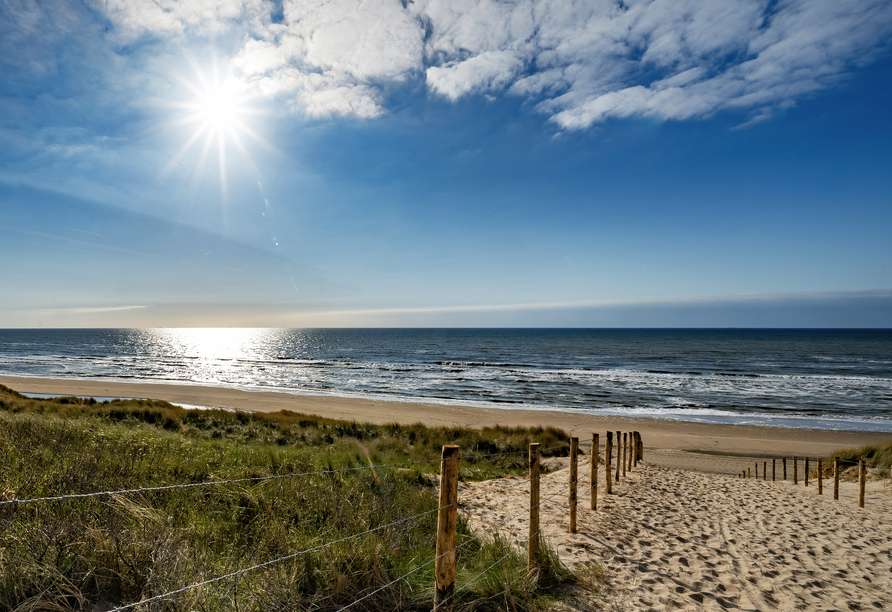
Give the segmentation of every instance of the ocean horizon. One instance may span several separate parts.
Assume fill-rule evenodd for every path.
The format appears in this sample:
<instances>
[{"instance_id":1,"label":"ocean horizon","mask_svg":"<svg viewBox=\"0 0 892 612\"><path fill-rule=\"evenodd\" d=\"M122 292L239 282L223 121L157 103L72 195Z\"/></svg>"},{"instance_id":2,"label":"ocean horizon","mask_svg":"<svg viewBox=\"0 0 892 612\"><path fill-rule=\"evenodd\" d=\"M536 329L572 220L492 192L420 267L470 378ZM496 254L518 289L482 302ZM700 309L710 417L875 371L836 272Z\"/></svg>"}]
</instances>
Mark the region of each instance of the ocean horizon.
<instances>
[{"instance_id":1,"label":"ocean horizon","mask_svg":"<svg viewBox=\"0 0 892 612\"><path fill-rule=\"evenodd\" d=\"M324 395L532 410L543 410L714 423L843 430L892 431L892 329L404 329L350 329L178 328L168 329L0 329L0 375L205 385L254 391L271 390L304 395Z\"/></svg>"}]
</instances>

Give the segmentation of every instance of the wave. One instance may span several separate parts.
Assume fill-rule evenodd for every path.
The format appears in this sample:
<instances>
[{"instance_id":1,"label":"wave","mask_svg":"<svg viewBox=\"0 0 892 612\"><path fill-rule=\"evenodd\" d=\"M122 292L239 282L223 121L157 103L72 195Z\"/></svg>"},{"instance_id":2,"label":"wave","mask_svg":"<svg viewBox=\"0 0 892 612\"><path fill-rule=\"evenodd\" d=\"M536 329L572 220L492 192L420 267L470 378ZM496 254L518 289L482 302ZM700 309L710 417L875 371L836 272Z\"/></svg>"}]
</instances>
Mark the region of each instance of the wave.
<instances>
[{"instance_id":1,"label":"wave","mask_svg":"<svg viewBox=\"0 0 892 612\"><path fill-rule=\"evenodd\" d=\"M276 389L303 394L333 394L390 399L575 411L620 411L663 418L718 419L773 423L782 418L840 420L845 424L860 416L883 420L892 418L892 333L881 336L885 343L858 343L849 336L843 338L844 349L822 337L817 344L801 333L794 351L788 341L748 342L746 333L728 339L727 334L647 332L628 341L631 331L613 335L596 331L558 332L438 332L433 340L422 331L303 330L273 330L251 337L242 348L222 342L220 352L202 346L209 334L176 344L186 332L154 334L149 331L88 330L69 333L37 334L42 341L17 342L26 333L0 329L0 372L14 376L75 377L216 385L250 389ZM218 332L225 341L227 329Z\"/></svg>"}]
</instances>

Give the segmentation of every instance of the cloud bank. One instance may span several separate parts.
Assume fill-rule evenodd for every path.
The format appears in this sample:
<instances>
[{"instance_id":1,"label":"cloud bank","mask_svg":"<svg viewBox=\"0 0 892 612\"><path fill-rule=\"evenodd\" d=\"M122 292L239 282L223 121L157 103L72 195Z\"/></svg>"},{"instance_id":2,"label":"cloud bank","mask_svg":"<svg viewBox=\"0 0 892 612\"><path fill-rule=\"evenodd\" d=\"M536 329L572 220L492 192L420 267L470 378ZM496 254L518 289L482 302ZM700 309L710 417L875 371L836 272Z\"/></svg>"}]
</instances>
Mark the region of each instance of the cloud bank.
<instances>
[{"instance_id":1,"label":"cloud bank","mask_svg":"<svg viewBox=\"0 0 892 612\"><path fill-rule=\"evenodd\" d=\"M300 328L323 327L492 327L675 328L892 328L892 289L867 291L840 291L679 297L567 303L333 310L297 310L273 304L169 303L107 308L28 309L0 308L0 318L7 327L205 327L223 326Z\"/></svg>"},{"instance_id":2,"label":"cloud bank","mask_svg":"<svg viewBox=\"0 0 892 612\"><path fill-rule=\"evenodd\" d=\"M385 112L387 88L409 80L422 80L431 93L453 101L472 94L518 96L563 129L584 129L611 118L644 117L672 120L700 119L726 109L741 109L757 120L768 116L773 108L789 106L802 96L833 85L886 50L892 33L892 4L885 0L286 0L94 0L94 7L114 25L112 35L126 41L145 36L172 38L243 28L246 34L231 63L232 74L258 93L285 97L295 108L314 116L344 115L370 119Z\"/></svg>"}]
</instances>

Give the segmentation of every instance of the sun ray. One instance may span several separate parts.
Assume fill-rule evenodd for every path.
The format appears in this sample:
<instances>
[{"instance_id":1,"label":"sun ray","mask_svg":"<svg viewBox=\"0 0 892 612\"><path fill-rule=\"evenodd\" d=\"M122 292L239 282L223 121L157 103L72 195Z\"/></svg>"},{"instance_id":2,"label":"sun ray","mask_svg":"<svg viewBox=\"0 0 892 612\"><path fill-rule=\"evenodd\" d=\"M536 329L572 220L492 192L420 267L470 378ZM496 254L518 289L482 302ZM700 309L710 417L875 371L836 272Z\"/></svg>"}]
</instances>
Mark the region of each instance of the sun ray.
<instances>
[{"instance_id":1,"label":"sun ray","mask_svg":"<svg viewBox=\"0 0 892 612\"><path fill-rule=\"evenodd\" d=\"M190 185L190 191L194 192L197 188L199 180L203 171L207 157L209 153L213 135L209 131L206 135L205 141Z\"/></svg>"},{"instance_id":2,"label":"sun ray","mask_svg":"<svg viewBox=\"0 0 892 612\"><path fill-rule=\"evenodd\" d=\"M283 154L255 130L256 123L252 118L265 114L258 109L250 106L247 85L237 80L213 52L208 70L202 70L195 58L187 57L192 73L188 78L184 74L176 76L188 98L177 102L169 102L164 105L178 110L175 117L164 127L164 131L177 130L189 130L182 144L160 172L162 178L183 164L184 159L194 159L195 167L189 182L190 192L194 195L206 185L203 177L215 171L219 174L208 186L215 184L219 190L219 203L223 226L228 225L230 199L229 190L235 182L230 174L238 168L259 177L261 173L252 156L251 149L257 145L276 155ZM216 163L211 161L212 149L216 149Z\"/></svg>"},{"instance_id":3,"label":"sun ray","mask_svg":"<svg viewBox=\"0 0 892 612\"><path fill-rule=\"evenodd\" d=\"M204 132L203 130L197 130L183 146L179 150L174 156L164 167L161 172L161 177L165 176L173 170L175 166L179 164L182 159Z\"/></svg>"},{"instance_id":4,"label":"sun ray","mask_svg":"<svg viewBox=\"0 0 892 612\"><path fill-rule=\"evenodd\" d=\"M260 172L250 155L250 154L239 135L237 130L230 130L230 136L236 148L242 156L250 171L259 176Z\"/></svg>"}]
</instances>

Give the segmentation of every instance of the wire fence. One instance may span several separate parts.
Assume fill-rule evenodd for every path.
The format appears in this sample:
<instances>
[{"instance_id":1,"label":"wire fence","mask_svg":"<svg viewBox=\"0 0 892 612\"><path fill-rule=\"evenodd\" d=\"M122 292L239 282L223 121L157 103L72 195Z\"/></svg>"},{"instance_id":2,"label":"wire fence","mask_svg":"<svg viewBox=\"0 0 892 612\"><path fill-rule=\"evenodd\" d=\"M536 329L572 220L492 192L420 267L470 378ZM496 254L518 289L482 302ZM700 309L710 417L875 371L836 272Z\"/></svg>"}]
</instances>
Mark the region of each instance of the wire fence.
<instances>
[{"instance_id":1,"label":"wire fence","mask_svg":"<svg viewBox=\"0 0 892 612\"><path fill-rule=\"evenodd\" d=\"M0 501L0 505L25 504L37 502L60 501L64 500L140 493L205 487L250 482L254 483L279 479L305 477L321 475L330 475L338 473L374 470L384 468L435 463L440 459L431 459L419 461L345 468L262 476L223 480L136 488L85 493L66 494L62 495L22 499L13 498Z\"/></svg>"},{"instance_id":2,"label":"wire fence","mask_svg":"<svg viewBox=\"0 0 892 612\"><path fill-rule=\"evenodd\" d=\"M283 479L309 477L370 470L447 462L452 459L437 458L418 461L310 471L178 484L142 487L37 497L22 499L13 498L0 500L0 506L20 505L121 495L246 483L255 483ZM453 508L460 504L456 503L441 506L314 546L191 584L130 603L112 608L107 612L122 612L150 604L168 600L186 592L240 577L246 574L310 554L436 513ZM539 503L509 517L431 559L424 562L340 608L346 610L386 590L448 556L498 532L507 524L544 505L561 494L555 494L540 499ZM509 544L508 551L492 564L453 592L449 599L470 587L473 583L511 555L514 550ZM469 461L505 456L528 454L528 450L468 455L455 459ZM523 486L530 486L535 482L526 477L503 488L507 491ZM570 444L563 444L542 449L542 453L565 448ZM520 544L526 543L532 535L524 539Z\"/></svg>"},{"instance_id":3,"label":"wire fence","mask_svg":"<svg viewBox=\"0 0 892 612\"><path fill-rule=\"evenodd\" d=\"M281 479L328 475L347 472L372 471L379 469L436 463L442 460L439 458L425 460L353 467L261 476L222 480L206 481L195 483L176 484L83 493L74 493L59 495L20 499L14 497L7 499L0 500L0 506L7 505L54 501L141 493L217 486L250 482L254 483ZM529 453L528 450L472 455L461 458L464 460L472 460ZM561 448L568 445L558 445L546 450Z\"/></svg>"}]
</instances>

